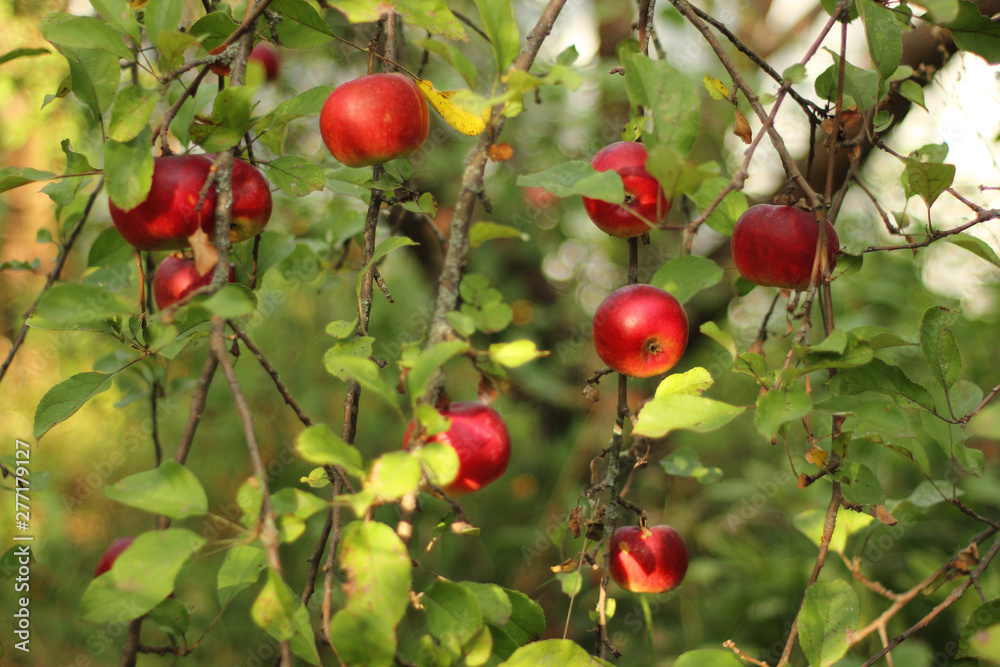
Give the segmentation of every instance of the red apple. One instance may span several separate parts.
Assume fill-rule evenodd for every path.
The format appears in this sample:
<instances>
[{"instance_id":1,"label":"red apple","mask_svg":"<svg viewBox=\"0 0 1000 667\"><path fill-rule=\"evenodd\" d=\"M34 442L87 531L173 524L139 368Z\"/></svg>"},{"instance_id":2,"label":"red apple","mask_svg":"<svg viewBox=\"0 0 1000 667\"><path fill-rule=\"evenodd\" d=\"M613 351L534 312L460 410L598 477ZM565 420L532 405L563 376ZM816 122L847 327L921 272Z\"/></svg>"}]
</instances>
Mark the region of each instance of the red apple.
<instances>
[{"instance_id":1,"label":"red apple","mask_svg":"<svg viewBox=\"0 0 1000 667\"><path fill-rule=\"evenodd\" d=\"M613 236L627 238L638 236L659 226L670 210L673 201L666 199L662 188L656 179L644 168L648 152L642 143L621 141L609 145L596 154L591 163L592 167L599 172L613 170L621 176L626 194L625 202L619 204L583 197L584 208L590 218L599 229Z\"/></svg>"},{"instance_id":2,"label":"red apple","mask_svg":"<svg viewBox=\"0 0 1000 667\"><path fill-rule=\"evenodd\" d=\"M266 81L271 82L277 80L280 72L280 63L277 51L267 42L259 42L253 49L250 54L248 60L257 62L264 67L266 74Z\"/></svg>"},{"instance_id":3,"label":"red apple","mask_svg":"<svg viewBox=\"0 0 1000 667\"><path fill-rule=\"evenodd\" d=\"M748 280L758 285L802 290L809 286L818 240L818 227L813 214L808 211L790 206L760 204L749 208L738 219L732 233L731 242L733 256L737 269ZM828 267L834 268L839 247L839 240L833 225L828 221L823 221L826 232Z\"/></svg>"},{"instance_id":4,"label":"red apple","mask_svg":"<svg viewBox=\"0 0 1000 667\"><path fill-rule=\"evenodd\" d=\"M151 189L146 199L135 208L125 211L109 201L112 221L125 240L138 250L162 250L179 249L188 246L188 239L199 227L210 236L214 236L216 199L217 193L214 183L208 190L200 208L196 210L202 188L211 171L212 159L205 155L178 155L155 158ZM242 241L259 233L268 222L272 208L272 199L266 180L258 170L245 161L234 160L232 176L233 200L233 212L230 236L232 242Z\"/></svg>"},{"instance_id":5,"label":"red apple","mask_svg":"<svg viewBox=\"0 0 1000 667\"><path fill-rule=\"evenodd\" d=\"M210 284L213 276L214 271L210 271L204 275L199 274L194 261L177 255L171 255L164 259L156 270L152 286L154 298L158 308L162 310L182 300L195 290ZM229 282L236 282L235 267L230 264Z\"/></svg>"},{"instance_id":6,"label":"red apple","mask_svg":"<svg viewBox=\"0 0 1000 667\"><path fill-rule=\"evenodd\" d=\"M675 589L682 581L689 565L689 554L683 537L671 526L659 525L645 531L638 526L622 526L615 531L610 542L610 573L619 586L629 591L640 593L662 593Z\"/></svg>"},{"instance_id":7,"label":"red apple","mask_svg":"<svg viewBox=\"0 0 1000 667\"><path fill-rule=\"evenodd\" d=\"M423 145L428 132L429 118L426 100L414 81L400 73L366 75L338 86L324 103L319 122L321 137L335 159L349 167L362 167L410 156Z\"/></svg>"},{"instance_id":8,"label":"red apple","mask_svg":"<svg viewBox=\"0 0 1000 667\"><path fill-rule=\"evenodd\" d=\"M688 320L684 310L676 298L664 290L647 284L635 284L622 287L612 292L599 306L593 318L593 336L595 348L602 361L615 371L634 378L643 378L663 373L675 365L685 350L688 338Z\"/></svg>"},{"instance_id":9,"label":"red apple","mask_svg":"<svg viewBox=\"0 0 1000 667\"><path fill-rule=\"evenodd\" d=\"M449 408L439 411L446 417L450 418L452 424L448 430L430 437L427 442L443 442L455 449L459 462L459 469L455 479L442 489L450 495L461 495L477 490L498 479L506 470L510 457L510 439L506 426L499 414L490 407L474 401L452 403ZM415 425L412 421L408 426L404 438L404 448L408 444Z\"/></svg>"},{"instance_id":10,"label":"red apple","mask_svg":"<svg viewBox=\"0 0 1000 667\"><path fill-rule=\"evenodd\" d=\"M94 573L95 578L110 570L117 558L127 547L131 545L135 538L131 536L116 539L111 543L98 562Z\"/></svg>"}]
</instances>

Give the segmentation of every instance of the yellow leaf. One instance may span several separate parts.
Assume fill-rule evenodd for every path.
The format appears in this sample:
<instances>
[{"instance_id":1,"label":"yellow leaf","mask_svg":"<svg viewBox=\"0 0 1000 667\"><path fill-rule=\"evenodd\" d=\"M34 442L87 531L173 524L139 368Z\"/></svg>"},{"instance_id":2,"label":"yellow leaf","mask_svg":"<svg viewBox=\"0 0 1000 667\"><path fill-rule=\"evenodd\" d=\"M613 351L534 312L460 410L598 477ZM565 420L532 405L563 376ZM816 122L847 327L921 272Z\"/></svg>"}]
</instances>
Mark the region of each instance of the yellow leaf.
<instances>
[{"instance_id":1,"label":"yellow leaf","mask_svg":"<svg viewBox=\"0 0 1000 667\"><path fill-rule=\"evenodd\" d=\"M706 74L703 79L704 84L710 95L714 99L721 100L729 97L729 90L723 82Z\"/></svg>"},{"instance_id":2,"label":"yellow leaf","mask_svg":"<svg viewBox=\"0 0 1000 667\"><path fill-rule=\"evenodd\" d=\"M129 5L133 10L137 10L142 8L146 6L148 0L129 0Z\"/></svg>"},{"instance_id":3,"label":"yellow leaf","mask_svg":"<svg viewBox=\"0 0 1000 667\"><path fill-rule=\"evenodd\" d=\"M488 107L479 113L469 108L477 105L468 104L474 96L466 91L436 91L430 81L417 79L416 83L428 101L445 121L454 128L466 135L475 136L482 133L487 126L483 116L488 116L489 111ZM462 105L462 100L468 103ZM457 96L458 100L452 99Z\"/></svg>"}]
</instances>

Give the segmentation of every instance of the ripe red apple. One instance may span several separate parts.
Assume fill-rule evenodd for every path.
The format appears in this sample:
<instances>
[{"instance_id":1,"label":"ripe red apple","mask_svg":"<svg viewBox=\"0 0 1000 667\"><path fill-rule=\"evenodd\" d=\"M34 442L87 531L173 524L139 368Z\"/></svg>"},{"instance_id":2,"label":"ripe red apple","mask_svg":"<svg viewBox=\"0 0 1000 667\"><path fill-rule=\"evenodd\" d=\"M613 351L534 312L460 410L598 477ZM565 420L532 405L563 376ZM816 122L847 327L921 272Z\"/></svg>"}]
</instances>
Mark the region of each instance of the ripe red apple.
<instances>
[{"instance_id":1,"label":"ripe red apple","mask_svg":"<svg viewBox=\"0 0 1000 667\"><path fill-rule=\"evenodd\" d=\"M280 62L277 51L267 42L262 41L257 44L250 53L248 60L257 62L265 68L267 82L272 82L278 79L280 71Z\"/></svg>"},{"instance_id":2,"label":"ripe red apple","mask_svg":"<svg viewBox=\"0 0 1000 667\"><path fill-rule=\"evenodd\" d=\"M640 593L662 593L675 589L682 581L689 565L689 554L683 537L671 526L659 525L645 531L637 526L620 526L613 534L610 544L610 573L619 586L629 591Z\"/></svg>"},{"instance_id":3,"label":"ripe red apple","mask_svg":"<svg viewBox=\"0 0 1000 667\"><path fill-rule=\"evenodd\" d=\"M348 167L362 167L410 156L423 145L428 132L429 118L426 100L412 79L397 73L367 75L340 85L330 94L321 111L319 125L322 138L333 157Z\"/></svg>"},{"instance_id":4,"label":"ripe red apple","mask_svg":"<svg viewBox=\"0 0 1000 667\"><path fill-rule=\"evenodd\" d=\"M609 145L597 153L592 160L591 166L599 172L613 170L621 176L626 194L625 203L619 204L583 197L585 211L598 228L612 236L627 238L638 236L659 226L670 210L673 201L667 200L659 182L644 168L648 152L642 143L621 141Z\"/></svg>"},{"instance_id":5,"label":"ripe red apple","mask_svg":"<svg viewBox=\"0 0 1000 667\"><path fill-rule=\"evenodd\" d=\"M818 240L818 228L813 214L808 211L790 206L759 204L749 208L738 219L732 233L731 241L732 253L737 269L748 280L758 285L802 290L809 286ZM823 221L826 232L828 266L833 270L839 248L839 240L833 225L828 221Z\"/></svg>"},{"instance_id":6,"label":"ripe red apple","mask_svg":"<svg viewBox=\"0 0 1000 667\"><path fill-rule=\"evenodd\" d=\"M675 365L685 350L688 338L688 320L684 310L675 297L658 287L644 284L635 284L622 287L612 292L599 306L593 318L593 336L595 348L602 361L615 371L634 378L643 378L663 373Z\"/></svg>"},{"instance_id":7,"label":"ripe red apple","mask_svg":"<svg viewBox=\"0 0 1000 667\"><path fill-rule=\"evenodd\" d=\"M131 545L135 538L131 536L118 538L111 543L99 560L95 570L95 578L110 570L117 558L127 547Z\"/></svg>"},{"instance_id":8,"label":"ripe red apple","mask_svg":"<svg viewBox=\"0 0 1000 667\"><path fill-rule=\"evenodd\" d=\"M196 210L202 188L210 173L213 162L207 155L176 155L155 158L151 189L146 199L135 208L125 211L109 201L112 221L125 240L138 250L162 250L179 249L189 245L187 239L199 228L214 237L216 192L214 183L208 190L200 208ZM262 230L269 220L272 208L272 199L266 180L258 170L244 160L234 160L232 175L233 205L230 239L233 243L253 237Z\"/></svg>"},{"instance_id":9,"label":"ripe red apple","mask_svg":"<svg viewBox=\"0 0 1000 667\"><path fill-rule=\"evenodd\" d=\"M210 271L204 275L199 274L194 261L177 255L171 255L164 259L156 270L152 286L154 298L158 308L162 310L185 298L196 289L209 285L212 279L214 271ZM235 282L236 278L234 265L230 264L229 282Z\"/></svg>"},{"instance_id":10,"label":"ripe red apple","mask_svg":"<svg viewBox=\"0 0 1000 667\"><path fill-rule=\"evenodd\" d=\"M427 442L443 442L455 449L459 462L459 469L455 479L442 489L450 495L462 495L481 488L502 476L508 465L510 457L510 440L508 431L499 413L490 407L474 401L452 403L449 408L439 411L446 417L450 418L452 424L448 430L430 437ZM404 448L408 444L415 425L412 421L408 426L404 438Z\"/></svg>"}]
</instances>

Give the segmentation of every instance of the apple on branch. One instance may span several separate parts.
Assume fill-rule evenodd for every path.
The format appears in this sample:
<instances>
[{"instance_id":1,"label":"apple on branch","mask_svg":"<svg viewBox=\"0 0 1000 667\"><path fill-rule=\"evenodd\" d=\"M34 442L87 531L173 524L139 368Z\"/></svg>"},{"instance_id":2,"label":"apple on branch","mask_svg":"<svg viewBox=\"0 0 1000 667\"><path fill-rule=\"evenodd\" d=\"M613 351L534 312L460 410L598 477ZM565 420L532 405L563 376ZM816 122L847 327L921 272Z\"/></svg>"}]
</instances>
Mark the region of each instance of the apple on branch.
<instances>
[{"instance_id":1,"label":"apple on branch","mask_svg":"<svg viewBox=\"0 0 1000 667\"><path fill-rule=\"evenodd\" d=\"M167 257L162 261L156 270L152 285L153 295L158 308L163 310L183 300L198 288L205 287L211 283L214 271L214 265L210 266L208 271L203 274L199 272L194 261L175 254ZM235 265L230 263L229 282L236 282Z\"/></svg>"},{"instance_id":2,"label":"apple on branch","mask_svg":"<svg viewBox=\"0 0 1000 667\"><path fill-rule=\"evenodd\" d=\"M610 543L610 573L618 585L628 591L640 593L662 593L675 589L682 581L689 565L689 554L683 537L671 526L659 525L648 529L632 526L620 526L612 536Z\"/></svg>"},{"instance_id":3,"label":"apple on branch","mask_svg":"<svg viewBox=\"0 0 1000 667\"><path fill-rule=\"evenodd\" d=\"M592 167L599 172L613 170L621 176L626 194L624 202L619 204L586 197L582 197L584 208L587 214L597 227L610 235L623 238L635 237L659 227L671 208L673 202L667 199L660 184L645 168L647 153L645 146L637 142L620 141L609 145L595 155L591 163Z\"/></svg>"},{"instance_id":4,"label":"apple on branch","mask_svg":"<svg viewBox=\"0 0 1000 667\"><path fill-rule=\"evenodd\" d=\"M109 202L112 221L124 239L137 250L175 250L190 246L189 238L200 230L212 238L215 230L215 211L217 192L214 182L205 190L205 182L214 176L213 161L208 155L175 155L155 158L151 187L146 199L134 208L126 211ZM258 235L268 222L272 211L272 197L266 180L258 170L247 162L238 159L233 161L232 180L233 201L230 240L234 243Z\"/></svg>"},{"instance_id":5,"label":"apple on branch","mask_svg":"<svg viewBox=\"0 0 1000 667\"><path fill-rule=\"evenodd\" d=\"M459 461L459 468L455 479L442 489L451 496L458 496L477 490L498 479L506 470L510 457L510 437L504 421L496 410L477 401L454 402L447 408L439 410L441 414L452 421L448 430L428 438L428 442L442 442L454 448ZM412 421L407 427L404 437L404 447L407 447L416 424Z\"/></svg>"},{"instance_id":6,"label":"apple on branch","mask_svg":"<svg viewBox=\"0 0 1000 667\"><path fill-rule=\"evenodd\" d=\"M757 285L799 290L809 288L818 240L818 226L813 214L806 210L790 206L760 204L749 208L737 220L731 236L732 255L737 268L743 277ZM827 219L822 222L826 233L827 266L832 270L839 250L839 239L833 226Z\"/></svg>"},{"instance_id":7,"label":"apple on branch","mask_svg":"<svg viewBox=\"0 0 1000 667\"><path fill-rule=\"evenodd\" d=\"M319 125L322 138L333 157L347 167L362 167L410 156L424 144L429 126L429 115L426 100L417 85L409 78L399 73L369 74L340 85L327 98L321 111Z\"/></svg>"},{"instance_id":8,"label":"apple on branch","mask_svg":"<svg viewBox=\"0 0 1000 667\"><path fill-rule=\"evenodd\" d=\"M595 348L600 358L614 371L635 378L644 378L663 373L673 367L684 353L688 338L688 321L685 311L675 297L658 287L642 284L634 284L619 288L606 297L595 312L592 329Z\"/></svg>"}]
</instances>

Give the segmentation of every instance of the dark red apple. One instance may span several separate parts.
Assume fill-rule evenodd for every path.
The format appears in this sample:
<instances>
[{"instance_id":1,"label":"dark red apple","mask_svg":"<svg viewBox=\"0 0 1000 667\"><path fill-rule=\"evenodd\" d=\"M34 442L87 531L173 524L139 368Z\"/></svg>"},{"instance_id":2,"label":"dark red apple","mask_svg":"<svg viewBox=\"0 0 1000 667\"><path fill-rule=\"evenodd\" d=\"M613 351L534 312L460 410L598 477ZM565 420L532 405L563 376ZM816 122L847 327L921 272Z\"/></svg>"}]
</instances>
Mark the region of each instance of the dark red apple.
<instances>
[{"instance_id":1,"label":"dark red apple","mask_svg":"<svg viewBox=\"0 0 1000 667\"><path fill-rule=\"evenodd\" d=\"M164 259L156 270L152 284L153 294L157 307L161 310L165 309L177 302L182 300L195 290L210 284L213 276L214 271L210 271L204 275L199 274L194 261L177 255L171 255ZM236 282L235 267L230 264L229 282Z\"/></svg>"},{"instance_id":2,"label":"dark red apple","mask_svg":"<svg viewBox=\"0 0 1000 667\"><path fill-rule=\"evenodd\" d=\"M266 81L271 82L277 80L280 72L280 61L277 51L267 42L259 42L253 49L250 54L248 60L257 62L263 66L266 73Z\"/></svg>"},{"instance_id":3,"label":"dark red apple","mask_svg":"<svg viewBox=\"0 0 1000 667\"><path fill-rule=\"evenodd\" d=\"M429 118L426 100L412 79L397 73L367 75L338 86L325 102L320 115L319 127L322 138L333 157L348 167L362 167L410 156L423 145L428 132Z\"/></svg>"},{"instance_id":4,"label":"dark red apple","mask_svg":"<svg viewBox=\"0 0 1000 667\"><path fill-rule=\"evenodd\" d=\"M808 211L790 206L760 204L749 208L738 219L732 233L731 241L732 253L737 269L749 281L759 285L801 290L809 287L818 239L818 227L813 214ZM839 247L839 240L833 225L828 221L823 221L826 232L828 266L834 268Z\"/></svg>"},{"instance_id":5,"label":"dark red apple","mask_svg":"<svg viewBox=\"0 0 1000 667\"><path fill-rule=\"evenodd\" d=\"M179 249L189 245L187 239L199 229L214 237L216 195L216 185L210 186L199 209L197 207L201 190L210 174L213 161L207 155L177 155L155 158L151 190L146 199L135 208L125 211L109 201L112 221L125 240L138 250L164 250ZM233 243L253 237L262 230L269 220L272 208L272 200L269 188L262 174L250 164L241 160L234 160L232 176L233 200L233 212L230 238Z\"/></svg>"},{"instance_id":6,"label":"dark red apple","mask_svg":"<svg viewBox=\"0 0 1000 667\"><path fill-rule=\"evenodd\" d=\"M622 526L615 531L610 542L610 573L619 586L629 591L640 593L662 593L675 589L682 581L689 565L689 554L683 537L671 526L659 525L645 531L638 526Z\"/></svg>"},{"instance_id":7,"label":"dark red apple","mask_svg":"<svg viewBox=\"0 0 1000 667\"><path fill-rule=\"evenodd\" d=\"M135 538L131 536L118 538L111 543L99 560L95 570L95 578L110 570L117 558L127 547L131 545Z\"/></svg>"},{"instance_id":8,"label":"dark red apple","mask_svg":"<svg viewBox=\"0 0 1000 667\"><path fill-rule=\"evenodd\" d=\"M685 351L688 338L688 320L684 310L676 298L664 290L651 285L636 284L625 286L614 291L600 304L594 316L592 329L595 348L601 359L613 370L631 377L642 378L664 373L675 365Z\"/></svg>"},{"instance_id":9,"label":"dark red apple","mask_svg":"<svg viewBox=\"0 0 1000 667\"><path fill-rule=\"evenodd\" d=\"M626 194L625 202L619 204L583 197L584 208L590 218L599 229L613 236L627 238L638 236L652 229L658 228L672 206L672 200L667 200L659 182L644 168L648 152L642 143L621 141L609 145L596 154L591 163L592 167L599 172L613 170L621 176Z\"/></svg>"},{"instance_id":10,"label":"dark red apple","mask_svg":"<svg viewBox=\"0 0 1000 667\"><path fill-rule=\"evenodd\" d=\"M501 477L507 468L510 457L510 437L504 422L498 412L478 401L452 403L449 408L439 411L446 417L450 418L452 424L448 430L430 437L427 442L443 442L455 449L459 462L459 469L455 479L442 489L450 495L462 495L479 489ZM408 444L415 425L412 421L408 426L404 438L404 448Z\"/></svg>"}]
</instances>

